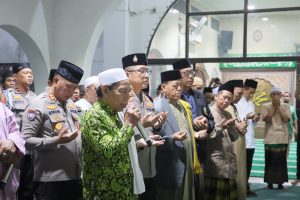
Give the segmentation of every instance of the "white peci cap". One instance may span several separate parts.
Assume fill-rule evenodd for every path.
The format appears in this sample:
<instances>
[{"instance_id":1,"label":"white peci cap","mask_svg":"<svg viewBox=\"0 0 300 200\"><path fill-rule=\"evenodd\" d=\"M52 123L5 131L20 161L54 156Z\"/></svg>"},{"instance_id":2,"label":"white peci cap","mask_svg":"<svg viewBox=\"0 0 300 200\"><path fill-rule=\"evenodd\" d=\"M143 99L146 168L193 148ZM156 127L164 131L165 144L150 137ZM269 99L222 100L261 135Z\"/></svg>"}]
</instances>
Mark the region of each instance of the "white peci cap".
<instances>
[{"instance_id":1,"label":"white peci cap","mask_svg":"<svg viewBox=\"0 0 300 200\"><path fill-rule=\"evenodd\" d=\"M125 71L123 69L119 68L113 68L102 72L98 74L98 86L104 85L108 85L125 80L128 80L128 78Z\"/></svg>"},{"instance_id":2,"label":"white peci cap","mask_svg":"<svg viewBox=\"0 0 300 200\"><path fill-rule=\"evenodd\" d=\"M282 93L281 89L277 87L273 86L271 90L270 94L275 92Z\"/></svg>"},{"instance_id":3,"label":"white peci cap","mask_svg":"<svg viewBox=\"0 0 300 200\"><path fill-rule=\"evenodd\" d=\"M85 88L86 88L91 85L95 83L96 83L97 86L98 84L98 76L92 76L90 77L89 77L85 80L84 84Z\"/></svg>"}]
</instances>

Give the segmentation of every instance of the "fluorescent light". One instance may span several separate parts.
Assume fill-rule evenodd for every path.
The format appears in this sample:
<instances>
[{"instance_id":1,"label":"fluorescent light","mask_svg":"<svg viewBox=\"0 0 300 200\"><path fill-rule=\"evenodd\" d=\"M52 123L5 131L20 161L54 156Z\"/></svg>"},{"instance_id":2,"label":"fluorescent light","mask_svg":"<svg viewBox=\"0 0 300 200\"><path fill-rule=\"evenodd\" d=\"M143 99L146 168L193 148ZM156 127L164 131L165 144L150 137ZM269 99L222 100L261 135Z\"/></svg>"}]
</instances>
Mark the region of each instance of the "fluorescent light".
<instances>
[{"instance_id":1,"label":"fluorescent light","mask_svg":"<svg viewBox=\"0 0 300 200\"><path fill-rule=\"evenodd\" d=\"M248 10L252 10L256 8L255 7L254 5L249 5L248 8Z\"/></svg>"},{"instance_id":2,"label":"fluorescent light","mask_svg":"<svg viewBox=\"0 0 300 200\"><path fill-rule=\"evenodd\" d=\"M176 9L172 8L170 10L171 13L176 14L180 12Z\"/></svg>"},{"instance_id":3,"label":"fluorescent light","mask_svg":"<svg viewBox=\"0 0 300 200\"><path fill-rule=\"evenodd\" d=\"M192 27L197 27L199 25L195 22L190 22L190 25L194 26Z\"/></svg>"},{"instance_id":4,"label":"fluorescent light","mask_svg":"<svg viewBox=\"0 0 300 200\"><path fill-rule=\"evenodd\" d=\"M263 16L262 21L268 21L270 19L266 17L264 17Z\"/></svg>"}]
</instances>

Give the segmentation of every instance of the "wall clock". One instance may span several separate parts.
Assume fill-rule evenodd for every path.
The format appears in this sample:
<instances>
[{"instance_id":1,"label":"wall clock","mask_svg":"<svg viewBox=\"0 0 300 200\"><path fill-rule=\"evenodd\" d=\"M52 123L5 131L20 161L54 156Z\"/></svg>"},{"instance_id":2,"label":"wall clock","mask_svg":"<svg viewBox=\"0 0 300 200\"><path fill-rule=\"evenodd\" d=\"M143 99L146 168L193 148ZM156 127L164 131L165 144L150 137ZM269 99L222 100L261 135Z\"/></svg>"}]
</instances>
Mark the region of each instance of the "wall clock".
<instances>
[{"instance_id":1,"label":"wall clock","mask_svg":"<svg viewBox=\"0 0 300 200\"><path fill-rule=\"evenodd\" d=\"M257 29L257 30L254 31L252 35L253 40L256 42L260 42L262 39L263 35L262 31Z\"/></svg>"}]
</instances>

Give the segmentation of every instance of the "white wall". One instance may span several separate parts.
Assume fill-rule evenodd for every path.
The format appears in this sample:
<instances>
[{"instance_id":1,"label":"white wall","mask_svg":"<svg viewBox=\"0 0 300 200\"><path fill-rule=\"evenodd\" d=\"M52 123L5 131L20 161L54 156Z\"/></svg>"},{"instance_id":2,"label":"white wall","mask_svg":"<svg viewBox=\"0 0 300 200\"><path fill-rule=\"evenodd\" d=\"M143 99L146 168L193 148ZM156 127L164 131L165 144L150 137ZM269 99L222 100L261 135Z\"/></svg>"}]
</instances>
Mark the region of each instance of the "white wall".
<instances>
[{"instance_id":1,"label":"white wall","mask_svg":"<svg viewBox=\"0 0 300 200\"><path fill-rule=\"evenodd\" d=\"M122 67L121 59L125 55L138 52L146 53L150 38L160 19L174 0L151 0L153 1L145 0L124 0L112 14L110 18L105 23L103 35L103 40L98 41L97 48L94 55L93 64L93 73L97 73L111 67Z\"/></svg>"},{"instance_id":2,"label":"white wall","mask_svg":"<svg viewBox=\"0 0 300 200\"><path fill-rule=\"evenodd\" d=\"M150 50L155 49L157 49L161 53L163 58L181 58L185 57L185 39L184 41L185 35L185 26L183 22L185 22L185 17L183 14L177 13L171 13L169 12L165 17L160 25L160 26L155 34L151 44ZM179 30L179 25L180 23L182 27L180 33Z\"/></svg>"},{"instance_id":3,"label":"white wall","mask_svg":"<svg viewBox=\"0 0 300 200\"><path fill-rule=\"evenodd\" d=\"M297 14L289 15L287 11L287 15L280 13L280 15L269 14L261 15L254 14L249 17L248 28L248 35L247 42L248 54L258 54L281 53L286 53L295 52L295 43L300 43L300 39L299 35L300 29L300 12ZM233 38L232 49L227 52L230 54L242 54L243 34L243 18L226 18L220 21L221 26L221 30L228 30L233 31ZM262 33L262 37L261 41L256 42L253 38L253 32L256 30L260 30ZM270 21L263 21L261 17L268 17Z\"/></svg>"},{"instance_id":4,"label":"white wall","mask_svg":"<svg viewBox=\"0 0 300 200\"><path fill-rule=\"evenodd\" d=\"M106 20L119 4L123 0L87 0L83 1L79 0L53 0L49 1L37 0L28 0L24 1L16 0L0 0L0 27L11 34L20 44L26 54L35 74L38 74L35 79L37 92L43 91L46 84L49 69L57 67L60 60L64 59L80 66L85 70L85 77L89 76L93 57L95 50Z\"/></svg>"}]
</instances>

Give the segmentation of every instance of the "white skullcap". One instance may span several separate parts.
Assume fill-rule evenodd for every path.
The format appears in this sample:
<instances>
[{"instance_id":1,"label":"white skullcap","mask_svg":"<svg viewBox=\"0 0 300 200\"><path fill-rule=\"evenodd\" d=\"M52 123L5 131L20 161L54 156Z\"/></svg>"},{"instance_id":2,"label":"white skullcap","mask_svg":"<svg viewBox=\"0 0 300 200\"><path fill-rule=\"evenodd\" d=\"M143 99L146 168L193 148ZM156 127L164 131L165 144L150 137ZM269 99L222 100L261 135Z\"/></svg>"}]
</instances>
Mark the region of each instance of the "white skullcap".
<instances>
[{"instance_id":1,"label":"white skullcap","mask_svg":"<svg viewBox=\"0 0 300 200\"><path fill-rule=\"evenodd\" d=\"M281 89L277 87L273 86L270 93L272 93L277 92L282 93Z\"/></svg>"},{"instance_id":2,"label":"white skullcap","mask_svg":"<svg viewBox=\"0 0 300 200\"><path fill-rule=\"evenodd\" d=\"M217 88L213 88L212 91L213 94L217 94L219 89L219 87L215 87Z\"/></svg>"},{"instance_id":3,"label":"white skullcap","mask_svg":"<svg viewBox=\"0 0 300 200\"><path fill-rule=\"evenodd\" d=\"M98 77L96 76L90 76L92 77L88 77L85 81L84 84L85 88L86 88L91 85L95 83L96 83L97 86L98 84Z\"/></svg>"},{"instance_id":4,"label":"white skullcap","mask_svg":"<svg viewBox=\"0 0 300 200\"><path fill-rule=\"evenodd\" d=\"M98 74L98 84L99 86L104 85L108 85L125 80L128 80L128 78L124 70L120 68L114 68L102 72Z\"/></svg>"},{"instance_id":5,"label":"white skullcap","mask_svg":"<svg viewBox=\"0 0 300 200\"><path fill-rule=\"evenodd\" d=\"M199 77L194 77L193 86L195 85L199 85L203 86L203 80Z\"/></svg>"}]
</instances>

